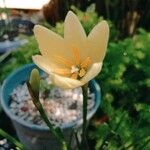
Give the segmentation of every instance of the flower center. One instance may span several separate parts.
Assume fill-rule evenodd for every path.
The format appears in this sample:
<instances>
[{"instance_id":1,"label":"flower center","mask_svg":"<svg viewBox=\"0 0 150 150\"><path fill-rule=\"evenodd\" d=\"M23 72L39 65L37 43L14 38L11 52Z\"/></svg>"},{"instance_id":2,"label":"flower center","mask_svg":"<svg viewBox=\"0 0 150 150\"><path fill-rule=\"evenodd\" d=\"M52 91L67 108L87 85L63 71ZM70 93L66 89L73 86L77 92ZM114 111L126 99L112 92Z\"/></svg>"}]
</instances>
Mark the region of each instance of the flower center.
<instances>
[{"instance_id":1,"label":"flower center","mask_svg":"<svg viewBox=\"0 0 150 150\"><path fill-rule=\"evenodd\" d=\"M92 62L90 57L86 57L85 59L81 61L80 56L78 49L74 48L73 47L72 52L73 52L74 62L71 61L65 58L60 56L56 56L56 58L57 62L58 62L64 65L65 67L64 69L56 68L54 72L57 74L69 77L73 79L80 79L85 76L86 72L87 74L88 69L91 65L91 61Z\"/></svg>"},{"instance_id":2,"label":"flower center","mask_svg":"<svg viewBox=\"0 0 150 150\"><path fill-rule=\"evenodd\" d=\"M79 70L79 68L73 65L71 68L71 73L77 73Z\"/></svg>"},{"instance_id":3,"label":"flower center","mask_svg":"<svg viewBox=\"0 0 150 150\"><path fill-rule=\"evenodd\" d=\"M72 66L71 69L71 78L76 79L78 78L79 79L83 77L86 73L86 69L80 67L74 66Z\"/></svg>"}]
</instances>

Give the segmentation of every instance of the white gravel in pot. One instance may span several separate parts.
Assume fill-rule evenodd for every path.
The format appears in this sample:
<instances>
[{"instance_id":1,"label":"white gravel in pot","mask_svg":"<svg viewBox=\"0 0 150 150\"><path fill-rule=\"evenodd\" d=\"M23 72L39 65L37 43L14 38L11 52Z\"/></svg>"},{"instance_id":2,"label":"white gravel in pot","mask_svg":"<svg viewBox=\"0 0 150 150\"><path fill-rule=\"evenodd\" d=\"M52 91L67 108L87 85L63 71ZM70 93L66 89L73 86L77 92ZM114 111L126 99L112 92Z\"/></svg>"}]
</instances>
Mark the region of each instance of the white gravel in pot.
<instances>
[{"instance_id":1,"label":"white gravel in pot","mask_svg":"<svg viewBox=\"0 0 150 150\"><path fill-rule=\"evenodd\" d=\"M47 114L50 121L56 126L61 126L62 124L66 124L71 123L82 117L82 109L83 99L82 92L81 88L78 88L70 90L64 90L54 87L49 90L49 92L46 97L42 91L40 94L40 100ZM26 121L29 123L38 125L43 126L45 126L45 124L36 108L35 107L33 103L27 87L25 83L21 84L15 88L11 94L10 99L10 109L13 114ZM89 111L94 107L95 103L94 98L95 100L95 96L94 93L88 92L88 111Z\"/></svg>"}]
</instances>

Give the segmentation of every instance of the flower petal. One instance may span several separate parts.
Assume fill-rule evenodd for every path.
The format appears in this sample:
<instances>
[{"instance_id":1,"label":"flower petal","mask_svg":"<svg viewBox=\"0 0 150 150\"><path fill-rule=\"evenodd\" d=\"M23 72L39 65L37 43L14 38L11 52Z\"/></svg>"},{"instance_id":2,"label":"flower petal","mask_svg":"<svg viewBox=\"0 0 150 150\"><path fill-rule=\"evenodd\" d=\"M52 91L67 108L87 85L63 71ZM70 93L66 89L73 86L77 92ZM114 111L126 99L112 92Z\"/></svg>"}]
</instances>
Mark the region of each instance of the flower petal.
<instances>
[{"instance_id":1,"label":"flower petal","mask_svg":"<svg viewBox=\"0 0 150 150\"><path fill-rule=\"evenodd\" d=\"M57 68L55 67L57 66L52 63L50 63L48 59L40 55L34 55L36 56L32 56L33 61L38 67L44 71L49 74L53 71L53 68Z\"/></svg>"},{"instance_id":2,"label":"flower petal","mask_svg":"<svg viewBox=\"0 0 150 150\"><path fill-rule=\"evenodd\" d=\"M39 48L43 56L48 57L50 59L54 59L54 55L58 54L59 55L64 57L68 57L69 58L71 53L69 52L68 54L67 49L65 45L64 40L61 36L46 28L40 25L35 25L34 29L34 33L36 38L39 45Z\"/></svg>"},{"instance_id":3,"label":"flower petal","mask_svg":"<svg viewBox=\"0 0 150 150\"><path fill-rule=\"evenodd\" d=\"M83 44L84 41L85 43L86 35L86 34L80 22L77 17L73 12L69 11L65 19L64 35L64 39L65 39L70 48L79 48L80 51L83 48L81 47Z\"/></svg>"},{"instance_id":4,"label":"flower petal","mask_svg":"<svg viewBox=\"0 0 150 150\"><path fill-rule=\"evenodd\" d=\"M94 27L88 36L87 41L87 54L92 58L94 63L97 62L102 62L104 58L107 46L109 34L109 27L107 22L105 21L103 21L101 22Z\"/></svg>"},{"instance_id":5,"label":"flower petal","mask_svg":"<svg viewBox=\"0 0 150 150\"><path fill-rule=\"evenodd\" d=\"M63 89L71 89L79 87L83 85L84 83L78 80L73 79L65 77L64 77L51 73L50 75L50 79L51 81L54 85L59 87Z\"/></svg>"},{"instance_id":6,"label":"flower petal","mask_svg":"<svg viewBox=\"0 0 150 150\"><path fill-rule=\"evenodd\" d=\"M96 76L98 75L101 70L102 66L102 62L98 63L93 64L89 70L86 74L81 80L81 82L84 82L84 84L88 82Z\"/></svg>"}]
</instances>

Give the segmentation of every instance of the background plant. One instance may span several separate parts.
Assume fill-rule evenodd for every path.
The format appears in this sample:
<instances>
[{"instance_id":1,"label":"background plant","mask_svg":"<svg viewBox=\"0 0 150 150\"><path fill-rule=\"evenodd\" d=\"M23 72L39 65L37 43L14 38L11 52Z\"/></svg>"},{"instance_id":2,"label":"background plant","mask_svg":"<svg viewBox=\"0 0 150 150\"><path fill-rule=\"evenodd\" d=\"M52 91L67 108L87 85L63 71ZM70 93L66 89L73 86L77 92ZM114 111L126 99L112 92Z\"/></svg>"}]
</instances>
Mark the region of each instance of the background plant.
<instances>
[{"instance_id":1,"label":"background plant","mask_svg":"<svg viewBox=\"0 0 150 150\"><path fill-rule=\"evenodd\" d=\"M54 25L59 19L59 21L64 19L64 17L67 13L67 11L71 9L72 5L76 6L78 8L83 11L87 11L86 10L91 4L95 4L96 10L95 10L98 14L98 16L102 16L106 19L110 19L120 32L119 33L119 37L123 38L129 36L133 36L135 32L136 32L138 27L142 27L148 30L150 29L150 1L148 0L58 0L54 0L50 2L49 3L43 10L46 20ZM60 6L64 5L63 6L63 7Z\"/></svg>"},{"instance_id":2,"label":"background plant","mask_svg":"<svg viewBox=\"0 0 150 150\"><path fill-rule=\"evenodd\" d=\"M123 40L118 40L119 31L112 22L109 21L111 29L110 28L111 32L109 45L102 71L96 79L100 85L102 90L102 102L100 107L96 115L90 123L89 133L88 138L91 144L90 146L92 150L107 149L115 150L117 149L121 150L125 149L148 150L150 146L150 132L149 128L150 120L150 107L149 103L150 95L150 60L149 62L150 54L150 33L141 28L140 27L136 33L133 37L129 37ZM36 43L33 37L29 38L29 43L13 52L11 55L1 62L0 66L1 70L0 75L1 84L8 74L17 68L27 63L32 62L31 57L33 54L37 53ZM77 13L87 32L87 34L90 30L98 21L103 19L103 17L99 17L92 9L89 9L85 12L80 11L74 7L71 8ZM62 35L63 31L63 23L60 22L56 24L56 27L51 27L49 24L45 23L48 27Z\"/></svg>"}]
</instances>

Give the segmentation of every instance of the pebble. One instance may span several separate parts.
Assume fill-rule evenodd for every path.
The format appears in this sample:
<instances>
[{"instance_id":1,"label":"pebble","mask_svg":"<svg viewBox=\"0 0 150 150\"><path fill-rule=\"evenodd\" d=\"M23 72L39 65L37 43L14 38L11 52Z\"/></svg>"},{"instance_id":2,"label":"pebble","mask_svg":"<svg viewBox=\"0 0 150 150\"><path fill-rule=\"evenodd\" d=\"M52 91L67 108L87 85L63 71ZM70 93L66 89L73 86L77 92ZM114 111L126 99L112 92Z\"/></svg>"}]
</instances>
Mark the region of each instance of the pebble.
<instances>
[{"instance_id":1,"label":"pebble","mask_svg":"<svg viewBox=\"0 0 150 150\"><path fill-rule=\"evenodd\" d=\"M59 88L54 87L50 89L50 91L48 97L43 97L44 93L40 93L40 101L42 104L48 117L52 124L54 124L57 128L57 126L61 126L62 124L66 124L71 123L82 117L82 111L83 99L82 92L81 88L78 88L70 90L62 90ZM33 103L27 87L25 83L20 85L14 89L10 96L10 109L14 115L16 115L23 120L24 120L31 124L35 124L41 126L46 126L45 122L41 118L39 113ZM88 91L88 111L89 111L94 107L95 103L94 98L95 100L95 94Z\"/></svg>"},{"instance_id":2,"label":"pebble","mask_svg":"<svg viewBox=\"0 0 150 150\"><path fill-rule=\"evenodd\" d=\"M7 139L2 139L4 140L0 140L0 145L3 145L7 143Z\"/></svg>"}]
</instances>

